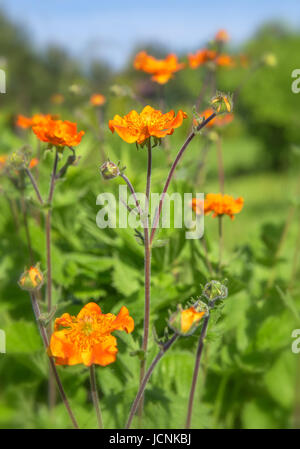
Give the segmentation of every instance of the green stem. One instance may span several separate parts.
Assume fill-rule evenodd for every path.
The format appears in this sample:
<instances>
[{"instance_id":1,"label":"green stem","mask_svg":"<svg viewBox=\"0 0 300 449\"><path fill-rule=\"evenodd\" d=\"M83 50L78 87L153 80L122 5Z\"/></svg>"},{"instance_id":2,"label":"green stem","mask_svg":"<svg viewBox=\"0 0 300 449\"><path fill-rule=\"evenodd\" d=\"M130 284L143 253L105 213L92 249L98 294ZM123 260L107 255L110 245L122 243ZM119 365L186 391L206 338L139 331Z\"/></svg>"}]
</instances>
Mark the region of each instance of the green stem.
<instances>
[{"instance_id":1,"label":"green stem","mask_svg":"<svg viewBox=\"0 0 300 449\"><path fill-rule=\"evenodd\" d=\"M220 193L224 194L224 182L225 178L224 167L223 158L222 141L220 136L218 136L217 144L218 164L219 185L220 189Z\"/></svg>"},{"instance_id":2,"label":"green stem","mask_svg":"<svg viewBox=\"0 0 300 449\"><path fill-rule=\"evenodd\" d=\"M144 263L145 285L145 295L144 318L144 332L143 337L142 348L144 356L141 362L140 375L140 386L145 375L146 361L146 355L148 347L149 330L150 316L150 300L151 278L151 248L149 234L149 204L150 198L151 178L152 160L151 137L148 140L148 162L147 171L146 194L146 201L144 215ZM139 415L141 419L143 408L143 396L142 398L139 410Z\"/></svg>"},{"instance_id":3,"label":"green stem","mask_svg":"<svg viewBox=\"0 0 300 449\"><path fill-rule=\"evenodd\" d=\"M159 223L159 219L162 211L162 207L169 185L174 174L176 168L180 160L188 146L195 136L195 132L191 132L190 134L179 151L173 163L168 175L162 194L160 200L159 205L154 218L151 233L150 242L151 246ZM216 113L213 113L197 127L197 131L199 131L209 123L216 115Z\"/></svg>"},{"instance_id":4,"label":"green stem","mask_svg":"<svg viewBox=\"0 0 300 449\"><path fill-rule=\"evenodd\" d=\"M223 249L224 244L223 237L223 217L224 216L220 215L218 217L218 221L219 239L219 258L218 267L218 271L220 271L222 263Z\"/></svg>"},{"instance_id":5,"label":"green stem","mask_svg":"<svg viewBox=\"0 0 300 449\"><path fill-rule=\"evenodd\" d=\"M189 398L188 408L185 428L188 429L190 428L193 409L193 405L194 401L195 393L199 371L200 363L204 345L204 340L206 336L209 319L210 315L208 315L204 320L199 339L198 343L198 347L197 349L194 369L193 376L190 393Z\"/></svg>"},{"instance_id":6,"label":"green stem","mask_svg":"<svg viewBox=\"0 0 300 449\"><path fill-rule=\"evenodd\" d=\"M166 352L173 344L179 335L175 334L174 334L172 338L163 346L151 364L149 368L140 385L140 387L135 399L132 405L128 420L126 425L126 429L130 429L132 421L140 402L143 398L145 389L154 369L160 360Z\"/></svg>"},{"instance_id":7,"label":"green stem","mask_svg":"<svg viewBox=\"0 0 300 449\"><path fill-rule=\"evenodd\" d=\"M97 388L96 377L95 370L95 366L93 363L90 367L90 377L91 393L94 406L96 413L98 425L99 429L103 429L103 424L101 411L99 402L99 398Z\"/></svg>"}]
</instances>

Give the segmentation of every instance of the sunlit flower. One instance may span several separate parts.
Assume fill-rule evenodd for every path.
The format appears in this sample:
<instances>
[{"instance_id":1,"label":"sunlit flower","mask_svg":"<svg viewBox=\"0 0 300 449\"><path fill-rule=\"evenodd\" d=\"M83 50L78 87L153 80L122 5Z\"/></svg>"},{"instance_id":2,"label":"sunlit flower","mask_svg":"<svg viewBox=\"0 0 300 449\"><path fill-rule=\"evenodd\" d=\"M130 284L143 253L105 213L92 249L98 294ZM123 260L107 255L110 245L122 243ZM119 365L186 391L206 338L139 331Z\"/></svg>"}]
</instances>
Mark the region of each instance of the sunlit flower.
<instances>
[{"instance_id":1,"label":"sunlit flower","mask_svg":"<svg viewBox=\"0 0 300 449\"><path fill-rule=\"evenodd\" d=\"M31 127L36 135L41 141L49 143L53 145L64 146L77 146L81 141L84 131L77 132L77 124L69 121L55 120L49 120L44 123L40 123Z\"/></svg>"},{"instance_id":2,"label":"sunlit flower","mask_svg":"<svg viewBox=\"0 0 300 449\"><path fill-rule=\"evenodd\" d=\"M215 36L215 40L219 42L225 42L229 41L229 35L227 31L223 29L220 29Z\"/></svg>"},{"instance_id":3,"label":"sunlit flower","mask_svg":"<svg viewBox=\"0 0 300 449\"><path fill-rule=\"evenodd\" d=\"M117 316L111 313L103 314L99 306L95 302L91 302L84 306L77 316L72 316L66 313L55 320L54 332L51 337L49 349L49 355L53 356L57 365L70 365L83 364L87 366L94 364L105 366L115 361L117 352L117 340L111 333L117 330L124 330L128 333L132 332L134 328L134 322L127 308L123 306Z\"/></svg>"},{"instance_id":4,"label":"sunlit flower","mask_svg":"<svg viewBox=\"0 0 300 449\"><path fill-rule=\"evenodd\" d=\"M201 49L203 50L199 50L194 54L190 54L188 55L189 63L190 67L194 69L210 61L214 61L217 55L217 52L213 50L205 49Z\"/></svg>"},{"instance_id":5,"label":"sunlit flower","mask_svg":"<svg viewBox=\"0 0 300 449\"><path fill-rule=\"evenodd\" d=\"M234 199L232 196L225 194L224 195L220 193L216 194L211 193L207 194L204 203L204 213L208 214L213 211L213 217L221 216L224 215L228 215L232 219L234 219L235 214L239 213L243 209L244 199L241 197Z\"/></svg>"},{"instance_id":6,"label":"sunlit flower","mask_svg":"<svg viewBox=\"0 0 300 449\"><path fill-rule=\"evenodd\" d=\"M106 101L106 100L105 96L99 93L94 93L90 98L90 103L94 106L99 106L103 105Z\"/></svg>"},{"instance_id":7,"label":"sunlit flower","mask_svg":"<svg viewBox=\"0 0 300 449\"><path fill-rule=\"evenodd\" d=\"M22 115L18 115L16 123L16 125L20 127L25 129L28 128L46 123L50 120L52 119L51 115L36 114L29 118Z\"/></svg>"},{"instance_id":8,"label":"sunlit flower","mask_svg":"<svg viewBox=\"0 0 300 449\"><path fill-rule=\"evenodd\" d=\"M58 105L62 104L63 103L65 99L63 95L59 93L55 93L57 94L53 94L50 99L51 103Z\"/></svg>"},{"instance_id":9,"label":"sunlit flower","mask_svg":"<svg viewBox=\"0 0 300 449\"><path fill-rule=\"evenodd\" d=\"M152 80L160 84L165 84L172 77L174 73L182 69L186 65L183 63L179 63L176 54L170 54L164 59L157 59L154 57L149 55L144 51L140 51L136 56L134 62L134 67L135 69L143 71L152 75Z\"/></svg>"},{"instance_id":10,"label":"sunlit flower","mask_svg":"<svg viewBox=\"0 0 300 449\"><path fill-rule=\"evenodd\" d=\"M21 288L25 290L30 291L38 290L43 284L44 279L43 274L40 269L39 263L35 266L31 266L28 270L27 268L21 276L18 283Z\"/></svg>"},{"instance_id":11,"label":"sunlit flower","mask_svg":"<svg viewBox=\"0 0 300 449\"><path fill-rule=\"evenodd\" d=\"M226 125L232 122L234 117L234 113L228 113L226 114L217 116L207 123L206 127L209 128L216 126L219 127ZM201 113L197 114L200 117L204 117L205 120L209 117L215 112L212 108L208 108ZM196 120L195 124L195 126L197 122Z\"/></svg>"},{"instance_id":12,"label":"sunlit flower","mask_svg":"<svg viewBox=\"0 0 300 449\"><path fill-rule=\"evenodd\" d=\"M180 109L177 114L172 110L164 114L159 110L155 110L150 106L146 106L139 115L135 110L133 110L123 117L115 115L114 119L109 121L109 127L112 132L116 131L123 140L129 143L137 142L139 145L152 135L158 138L164 137L167 135L173 134L175 128L181 126L183 119L187 117L187 114Z\"/></svg>"}]
</instances>

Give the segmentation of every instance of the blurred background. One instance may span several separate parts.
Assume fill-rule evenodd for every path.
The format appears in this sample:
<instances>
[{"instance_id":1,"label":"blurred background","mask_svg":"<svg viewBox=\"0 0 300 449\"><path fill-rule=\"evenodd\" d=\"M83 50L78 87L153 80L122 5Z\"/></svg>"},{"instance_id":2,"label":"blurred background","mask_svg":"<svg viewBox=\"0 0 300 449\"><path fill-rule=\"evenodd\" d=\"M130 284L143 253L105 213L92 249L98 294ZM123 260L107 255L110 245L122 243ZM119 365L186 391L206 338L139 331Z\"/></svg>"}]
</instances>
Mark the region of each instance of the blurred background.
<instances>
[{"instance_id":1,"label":"blurred background","mask_svg":"<svg viewBox=\"0 0 300 449\"><path fill-rule=\"evenodd\" d=\"M218 29L226 29L230 37L224 51L240 62L231 67L219 67L215 74L215 88L227 92L237 92L233 121L220 129L210 129L191 145L177 174L174 191L219 192L216 147L222 141L226 193L246 199L244 209L233 222L225 220L225 259L227 266L223 274L228 279L229 297L220 320L211 331L195 411L194 427L283 428L300 427L300 356L291 352L291 333L299 324L300 289L299 280L299 202L300 134L299 95L292 92L292 71L300 67L300 5L298 1L217 1L207 4L193 1L107 2L68 0L46 2L0 0L0 68L6 72L6 94L0 95L1 155L6 155L28 143L36 152L36 137L16 127L17 114L50 113L75 122L87 133L77 151L81 157L79 166L71 168L65 181L59 184L55 198L53 250L54 266L55 302L59 300L58 315L67 310L75 314L92 297L107 311L116 311L125 303L136 320L136 334L120 343L120 359L111 367L98 370L105 421L108 427L122 427L135 392L138 361L128 354L128 347L136 345L141 335L143 308L142 250L129 230L99 230L96 226L96 196L103 191L116 191L119 182L107 184L99 177L99 166L107 157L126 166L128 175L139 192L144 190L146 155L110 133L107 123L116 114L122 115L148 104L168 110L182 108L190 119L168 139L164 151L154 151L153 191L160 191L170 163L190 129L193 110L205 81L205 68L190 69L187 55L210 45ZM7 333L7 355L0 354L0 427L67 427L69 423L59 399L54 413L47 410L47 369L27 295L18 288L16 280L29 260L22 220L18 225L14 209L19 205L19 193L1 177L0 252L0 327ZM168 310L198 294L200 285L210 277L199 242L186 242L177 230L161 233L159 238L170 238L170 248L156 248L153 257L153 320L159 332L163 332ZM183 427L197 337L193 336L179 345L160 365L147 396L146 427ZM134 56L142 49L161 59L173 51L187 66L162 87L151 81L150 75L133 69ZM87 389L87 374L82 366L60 370L82 427L96 426ZM34 213L28 218L35 258L44 264L44 236L40 221ZM209 255L214 264L218 257L217 222L208 216L205 221ZM47 155L39 164L38 173L41 191L46 195L51 161ZM90 95L100 92L107 99L99 109L90 103ZM207 109L213 90L204 92L202 110ZM172 376L180 371L181 376L175 380ZM29 186L26 199L32 195Z\"/></svg>"}]
</instances>

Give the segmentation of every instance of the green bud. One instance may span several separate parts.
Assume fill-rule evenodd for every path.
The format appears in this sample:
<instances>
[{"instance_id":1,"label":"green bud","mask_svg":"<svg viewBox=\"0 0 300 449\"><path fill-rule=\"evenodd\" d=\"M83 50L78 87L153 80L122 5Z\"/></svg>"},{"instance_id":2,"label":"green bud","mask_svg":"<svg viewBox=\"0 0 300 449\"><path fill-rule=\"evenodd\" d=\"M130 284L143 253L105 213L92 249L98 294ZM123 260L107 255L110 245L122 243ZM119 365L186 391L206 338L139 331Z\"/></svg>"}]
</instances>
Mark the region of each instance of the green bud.
<instances>
[{"instance_id":1,"label":"green bud","mask_svg":"<svg viewBox=\"0 0 300 449\"><path fill-rule=\"evenodd\" d=\"M120 174L121 173L118 165L116 165L110 161L106 161L108 162L103 163L100 168L100 172L104 179L109 180L118 177Z\"/></svg>"},{"instance_id":2,"label":"green bud","mask_svg":"<svg viewBox=\"0 0 300 449\"><path fill-rule=\"evenodd\" d=\"M203 290L203 295L210 301L214 301L218 299L223 299L227 297L228 295L228 288L219 281L213 280L206 284Z\"/></svg>"}]
</instances>

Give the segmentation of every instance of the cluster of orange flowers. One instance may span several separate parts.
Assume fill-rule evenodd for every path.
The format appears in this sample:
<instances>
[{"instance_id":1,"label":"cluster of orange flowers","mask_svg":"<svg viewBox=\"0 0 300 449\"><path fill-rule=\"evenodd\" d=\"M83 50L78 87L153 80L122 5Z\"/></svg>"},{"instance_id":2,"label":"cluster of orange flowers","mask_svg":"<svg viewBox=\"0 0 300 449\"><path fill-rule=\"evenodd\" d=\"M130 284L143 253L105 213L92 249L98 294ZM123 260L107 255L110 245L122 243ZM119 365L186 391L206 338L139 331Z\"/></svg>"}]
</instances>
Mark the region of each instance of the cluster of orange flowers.
<instances>
[{"instance_id":1,"label":"cluster of orange flowers","mask_svg":"<svg viewBox=\"0 0 300 449\"><path fill-rule=\"evenodd\" d=\"M85 134L84 131L77 132L77 124L66 120L66 121L55 119L50 115L37 114L30 118L19 115L17 119L17 125L23 128L31 128L36 135L41 141L50 143L50 144L62 147L67 146L71 147L76 146L80 143L83 135Z\"/></svg>"},{"instance_id":2,"label":"cluster of orange flowers","mask_svg":"<svg viewBox=\"0 0 300 449\"><path fill-rule=\"evenodd\" d=\"M180 109L177 114L172 110L164 114L160 111L154 109L150 106L146 106L139 115L135 110L133 110L123 117L115 115L114 119L109 121L109 127L112 132L116 131L123 140L129 143L137 142L139 144L143 143L149 136L154 136L158 138L162 138L173 133L175 128L181 126L183 119L187 117L187 114Z\"/></svg>"},{"instance_id":3,"label":"cluster of orange flowers","mask_svg":"<svg viewBox=\"0 0 300 449\"><path fill-rule=\"evenodd\" d=\"M185 64L183 63L179 63L176 54L170 54L164 59L156 59L155 57L148 55L146 51L142 51L137 54L134 61L134 65L135 69L143 71L152 75L151 79L155 81L160 84L164 84L172 77L174 73L184 68Z\"/></svg>"},{"instance_id":4,"label":"cluster of orange flowers","mask_svg":"<svg viewBox=\"0 0 300 449\"><path fill-rule=\"evenodd\" d=\"M136 56L134 62L134 68L143 71L152 75L152 80L160 84L164 84L178 71L184 68L187 65L184 63L179 63L176 55L174 53L167 55L165 59L157 59L149 54L145 51L141 51ZM235 63L234 59L229 55L225 53L220 53L221 45L225 43L229 40L229 36L226 30L219 30L214 38L215 46L219 49L208 49L206 48L199 50L194 54L189 54L188 56L189 66L194 69L209 62L213 62L216 66L233 67ZM245 65L245 58L241 59L241 64Z\"/></svg>"},{"instance_id":5,"label":"cluster of orange flowers","mask_svg":"<svg viewBox=\"0 0 300 449\"><path fill-rule=\"evenodd\" d=\"M228 215L232 219L234 219L235 214L239 213L243 208L244 200L242 197L235 199L230 195L218 193L219 194L207 193L203 206L203 202L194 198L192 201L192 208L198 215L203 213L206 215L213 212L213 218L219 216Z\"/></svg>"},{"instance_id":6,"label":"cluster of orange flowers","mask_svg":"<svg viewBox=\"0 0 300 449\"><path fill-rule=\"evenodd\" d=\"M232 67L236 64L233 59L230 55L226 54L219 54L214 50L205 49L201 49L203 50L199 50L194 54L188 54L189 64L192 69L197 68L202 65L208 62L214 62L217 66Z\"/></svg>"}]
</instances>

